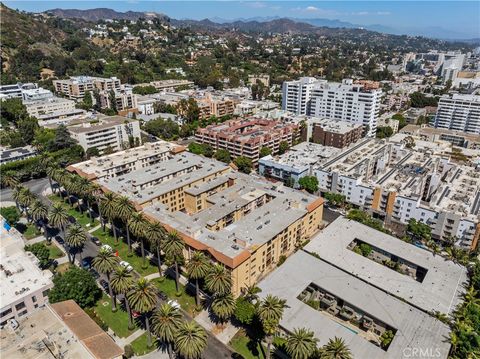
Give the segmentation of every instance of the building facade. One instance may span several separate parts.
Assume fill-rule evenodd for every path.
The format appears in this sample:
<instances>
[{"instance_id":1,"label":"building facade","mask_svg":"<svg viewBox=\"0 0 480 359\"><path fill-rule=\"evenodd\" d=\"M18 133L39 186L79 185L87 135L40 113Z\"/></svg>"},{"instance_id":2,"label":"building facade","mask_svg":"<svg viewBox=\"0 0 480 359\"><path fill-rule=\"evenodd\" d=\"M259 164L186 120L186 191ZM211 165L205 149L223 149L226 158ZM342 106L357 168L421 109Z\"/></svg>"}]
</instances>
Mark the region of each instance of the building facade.
<instances>
[{"instance_id":1,"label":"building facade","mask_svg":"<svg viewBox=\"0 0 480 359\"><path fill-rule=\"evenodd\" d=\"M285 81L282 86L282 110L288 111L293 113L297 115L310 115L310 104L311 94L314 84L318 81L312 77L303 77L298 80L294 81Z\"/></svg>"},{"instance_id":2,"label":"building facade","mask_svg":"<svg viewBox=\"0 0 480 359\"><path fill-rule=\"evenodd\" d=\"M467 133L480 134L480 95L468 95L454 94L442 96L439 101L434 123L435 127L440 128L458 131L462 131Z\"/></svg>"},{"instance_id":3,"label":"building facade","mask_svg":"<svg viewBox=\"0 0 480 359\"><path fill-rule=\"evenodd\" d=\"M28 101L23 102L29 115L37 118L38 119L44 115L64 113L72 113L76 110L74 101L62 98L54 97L50 97L45 99L40 100Z\"/></svg>"},{"instance_id":4,"label":"building facade","mask_svg":"<svg viewBox=\"0 0 480 359\"><path fill-rule=\"evenodd\" d=\"M121 83L119 79L115 77L108 78L104 78L85 76L77 76L69 79L61 80L54 80L53 85L57 93L61 93L71 99L76 100L81 100L87 92L93 92L95 89L100 91L121 90Z\"/></svg>"}]
</instances>

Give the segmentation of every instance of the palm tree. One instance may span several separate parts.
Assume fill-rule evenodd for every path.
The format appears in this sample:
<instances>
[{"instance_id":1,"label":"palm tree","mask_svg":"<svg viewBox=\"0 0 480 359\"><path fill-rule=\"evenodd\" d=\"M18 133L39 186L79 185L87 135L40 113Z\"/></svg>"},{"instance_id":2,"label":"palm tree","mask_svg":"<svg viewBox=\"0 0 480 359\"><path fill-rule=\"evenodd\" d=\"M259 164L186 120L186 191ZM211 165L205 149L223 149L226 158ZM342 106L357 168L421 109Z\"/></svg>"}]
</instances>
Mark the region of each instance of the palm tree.
<instances>
[{"instance_id":1,"label":"palm tree","mask_svg":"<svg viewBox=\"0 0 480 359\"><path fill-rule=\"evenodd\" d=\"M69 248L68 253L72 248L75 252L71 258L72 265L74 263L75 257L77 252L79 252L80 258L80 264L82 261L82 253L83 247L88 238L87 235L83 229L80 224L76 223L69 227L65 236L65 242Z\"/></svg>"},{"instance_id":2,"label":"palm tree","mask_svg":"<svg viewBox=\"0 0 480 359\"><path fill-rule=\"evenodd\" d=\"M117 216L116 212L117 206L117 197L114 193L110 192L105 192L100 202L100 206L102 214L107 218L112 228L116 243L118 239L116 230L116 226L114 225L114 221ZM103 231L105 232L105 221Z\"/></svg>"},{"instance_id":3,"label":"palm tree","mask_svg":"<svg viewBox=\"0 0 480 359\"><path fill-rule=\"evenodd\" d=\"M231 293L226 293L228 294L215 295L213 300L211 304L211 309L214 314L219 318L221 322L225 322L235 311L236 305L235 299Z\"/></svg>"},{"instance_id":4,"label":"palm tree","mask_svg":"<svg viewBox=\"0 0 480 359\"><path fill-rule=\"evenodd\" d=\"M20 185L16 185L14 188L13 193L13 198L15 202L16 206L19 211L21 211L20 204L23 192L25 188L26 187L24 187Z\"/></svg>"},{"instance_id":5,"label":"palm tree","mask_svg":"<svg viewBox=\"0 0 480 359\"><path fill-rule=\"evenodd\" d=\"M70 174L64 169L63 168L59 168L54 172L53 177L53 179L58 183L59 189L60 194L63 200L63 193L60 187L63 186L66 192L65 185L68 180Z\"/></svg>"},{"instance_id":6,"label":"palm tree","mask_svg":"<svg viewBox=\"0 0 480 359\"><path fill-rule=\"evenodd\" d=\"M288 336L286 343L286 352L290 355L292 359L307 359L312 356L312 354L316 351L318 339L314 337L314 333L311 331L304 328L295 328L293 333Z\"/></svg>"},{"instance_id":7,"label":"palm tree","mask_svg":"<svg viewBox=\"0 0 480 359\"><path fill-rule=\"evenodd\" d=\"M53 180L55 175L58 170L58 168L57 166L52 164L48 164L46 167L46 174L48 178L50 186L52 193L55 193L53 186Z\"/></svg>"},{"instance_id":8,"label":"palm tree","mask_svg":"<svg viewBox=\"0 0 480 359\"><path fill-rule=\"evenodd\" d=\"M19 184L19 180L18 179L13 172L7 172L1 176L1 182L2 186L13 188L14 188Z\"/></svg>"},{"instance_id":9,"label":"palm tree","mask_svg":"<svg viewBox=\"0 0 480 359\"><path fill-rule=\"evenodd\" d=\"M110 278L110 274L117 268L119 260L111 250L107 248L101 248L96 257L93 259L92 264L97 271L106 275L107 279L109 294L111 298L112 311L116 311L116 302L114 299Z\"/></svg>"},{"instance_id":10,"label":"palm tree","mask_svg":"<svg viewBox=\"0 0 480 359\"><path fill-rule=\"evenodd\" d=\"M183 241L180 237L176 231L173 231L168 233L165 239L163 244L165 253L168 261L174 264L175 268L175 273L176 291L179 292L179 268L178 266L179 262L183 261L183 252L185 245Z\"/></svg>"},{"instance_id":11,"label":"palm tree","mask_svg":"<svg viewBox=\"0 0 480 359\"><path fill-rule=\"evenodd\" d=\"M146 266L145 259L144 242L145 232L148 222L145 216L142 212L133 212L127 222L127 231L129 231L138 239L140 239L141 247L142 260L143 262L142 266Z\"/></svg>"},{"instance_id":12,"label":"palm tree","mask_svg":"<svg viewBox=\"0 0 480 359\"><path fill-rule=\"evenodd\" d=\"M284 310L286 301L275 296L271 295L267 295L265 299L261 302L258 308L258 315L262 324L265 333L267 337L266 339L267 343L267 353L266 358L269 359L270 355L271 345L273 341L273 337L276 332Z\"/></svg>"},{"instance_id":13,"label":"palm tree","mask_svg":"<svg viewBox=\"0 0 480 359\"><path fill-rule=\"evenodd\" d=\"M175 345L180 355L187 359L192 359L199 358L206 347L207 343L207 335L205 330L201 327L194 321L182 323L178 329L177 334L175 340Z\"/></svg>"},{"instance_id":14,"label":"palm tree","mask_svg":"<svg viewBox=\"0 0 480 359\"><path fill-rule=\"evenodd\" d=\"M73 207L73 203L71 197L74 193L77 193L79 187L78 186L78 177L75 175L68 173L64 178L63 186L65 189L67 194L67 198L70 205L71 206Z\"/></svg>"},{"instance_id":15,"label":"palm tree","mask_svg":"<svg viewBox=\"0 0 480 359\"><path fill-rule=\"evenodd\" d=\"M157 257L157 264L160 277L162 275L161 262L161 250L162 242L166 235L166 232L164 228L160 223L156 222L149 222L145 230L145 236L150 244L151 248L155 248Z\"/></svg>"},{"instance_id":16,"label":"palm tree","mask_svg":"<svg viewBox=\"0 0 480 359\"><path fill-rule=\"evenodd\" d=\"M30 216L28 208L35 200L37 200L36 196L27 188L23 186L20 190L19 205L24 209L28 220L30 221Z\"/></svg>"},{"instance_id":17,"label":"palm tree","mask_svg":"<svg viewBox=\"0 0 480 359\"><path fill-rule=\"evenodd\" d=\"M199 285L199 279L205 278L208 273L210 269L210 265L207 258L203 252L198 251L194 251L191 257L186 266L187 274L189 278L195 280L196 292L196 304L198 308L200 306Z\"/></svg>"},{"instance_id":18,"label":"palm tree","mask_svg":"<svg viewBox=\"0 0 480 359\"><path fill-rule=\"evenodd\" d=\"M255 285L250 285L245 288L243 292L243 295L246 300L251 303L255 302L256 303L257 302L259 298L258 293L262 292L261 291L261 289Z\"/></svg>"},{"instance_id":19,"label":"palm tree","mask_svg":"<svg viewBox=\"0 0 480 359\"><path fill-rule=\"evenodd\" d=\"M322 358L329 359L352 359L352 355L350 349L346 345L342 338L334 337L334 339L329 339L329 341L326 345L322 347Z\"/></svg>"},{"instance_id":20,"label":"palm tree","mask_svg":"<svg viewBox=\"0 0 480 359\"><path fill-rule=\"evenodd\" d=\"M83 203L86 204L88 213L89 216L92 224L93 224L94 220L90 204L90 200L93 196L94 188L93 184L87 179L83 177L80 177L77 182L79 194L82 198ZM79 203L80 209L81 207Z\"/></svg>"},{"instance_id":21,"label":"palm tree","mask_svg":"<svg viewBox=\"0 0 480 359\"><path fill-rule=\"evenodd\" d=\"M64 207L60 204L54 204L51 208L49 214L48 219L49 217L49 223L54 227L62 231L63 235L65 232L66 227L69 223L69 217L68 213Z\"/></svg>"},{"instance_id":22,"label":"palm tree","mask_svg":"<svg viewBox=\"0 0 480 359\"><path fill-rule=\"evenodd\" d=\"M149 316L148 317L149 312L153 310L157 302L157 290L152 282L144 278L140 278L134 285L131 291L127 295L133 309L143 314L144 315L147 335L147 346L150 347L152 346L152 341L150 329Z\"/></svg>"},{"instance_id":23,"label":"palm tree","mask_svg":"<svg viewBox=\"0 0 480 359\"><path fill-rule=\"evenodd\" d=\"M115 202L116 210L116 217L120 219L124 222L128 246L130 254L131 252L131 248L130 233L128 227L128 220L134 211L135 209L128 197L124 196L116 197L116 204Z\"/></svg>"},{"instance_id":24,"label":"palm tree","mask_svg":"<svg viewBox=\"0 0 480 359\"><path fill-rule=\"evenodd\" d=\"M222 294L228 294L231 290L231 275L223 265L217 263L210 267L210 270L205 278L205 283L207 288L211 293Z\"/></svg>"},{"instance_id":25,"label":"palm tree","mask_svg":"<svg viewBox=\"0 0 480 359\"><path fill-rule=\"evenodd\" d=\"M154 334L163 342L167 344L167 348L170 359L174 358L173 357L172 348L172 344L175 340L177 334L178 328L182 325L183 319L182 315L177 308L175 308L169 304L162 304L154 313L152 318L153 328Z\"/></svg>"},{"instance_id":26,"label":"palm tree","mask_svg":"<svg viewBox=\"0 0 480 359\"><path fill-rule=\"evenodd\" d=\"M124 296L125 306L127 311L128 317L128 327L131 331L133 328L132 316L129 302L127 296L127 294L131 289L133 285L133 276L130 271L126 268L121 266L117 266L112 274L112 279L111 277L110 285L113 291L117 294L123 294Z\"/></svg>"},{"instance_id":27,"label":"palm tree","mask_svg":"<svg viewBox=\"0 0 480 359\"><path fill-rule=\"evenodd\" d=\"M41 219L43 228L44 228L45 236L47 236L45 221L47 219L48 215L48 207L40 201L38 200L37 200L31 204L31 213L32 217L36 224L38 229L38 223Z\"/></svg>"}]
</instances>

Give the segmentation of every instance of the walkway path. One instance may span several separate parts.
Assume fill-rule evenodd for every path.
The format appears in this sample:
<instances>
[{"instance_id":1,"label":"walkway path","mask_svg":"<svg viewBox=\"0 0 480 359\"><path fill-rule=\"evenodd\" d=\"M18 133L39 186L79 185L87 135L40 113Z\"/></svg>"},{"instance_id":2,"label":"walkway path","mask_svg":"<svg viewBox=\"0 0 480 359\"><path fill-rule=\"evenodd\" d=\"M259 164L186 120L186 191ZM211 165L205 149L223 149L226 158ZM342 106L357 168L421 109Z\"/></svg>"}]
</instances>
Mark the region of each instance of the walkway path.
<instances>
[{"instance_id":1,"label":"walkway path","mask_svg":"<svg viewBox=\"0 0 480 359\"><path fill-rule=\"evenodd\" d=\"M208 310L203 310L193 319L199 324L214 335L216 338L224 344L227 345L234 336L241 328L234 326L230 321L220 326L211 321Z\"/></svg>"},{"instance_id":2,"label":"walkway path","mask_svg":"<svg viewBox=\"0 0 480 359\"><path fill-rule=\"evenodd\" d=\"M137 330L129 336L125 338L121 338L114 335L113 330L112 333L109 333L114 339L117 344L118 345L123 348L125 345L129 344L139 337L146 332L145 331L144 329L139 329Z\"/></svg>"}]
</instances>

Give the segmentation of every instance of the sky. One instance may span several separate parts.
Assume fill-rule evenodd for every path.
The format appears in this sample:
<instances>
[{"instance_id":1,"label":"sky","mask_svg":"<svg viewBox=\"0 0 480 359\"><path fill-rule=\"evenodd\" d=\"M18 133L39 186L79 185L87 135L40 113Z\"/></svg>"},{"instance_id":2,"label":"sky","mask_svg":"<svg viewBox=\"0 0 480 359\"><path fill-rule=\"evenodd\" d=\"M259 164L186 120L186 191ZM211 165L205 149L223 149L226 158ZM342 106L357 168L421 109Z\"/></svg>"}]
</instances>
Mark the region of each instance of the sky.
<instances>
[{"instance_id":1,"label":"sky","mask_svg":"<svg viewBox=\"0 0 480 359\"><path fill-rule=\"evenodd\" d=\"M444 1L440 0L420 1L409 0L397 1L386 0L382 1L267 1L228 1L223 0L215 1L139 1L135 0L119 1L80 1L76 0L54 1L41 1L8 0L3 2L8 6L17 9L36 12L56 8L87 9L101 7L111 8L120 11L151 11L160 12L177 19L193 19L216 18L230 19L275 16L301 18L321 18L345 21L361 25L382 25L402 29L438 28L470 38L480 38L480 1L476 0L468 1Z\"/></svg>"}]
</instances>

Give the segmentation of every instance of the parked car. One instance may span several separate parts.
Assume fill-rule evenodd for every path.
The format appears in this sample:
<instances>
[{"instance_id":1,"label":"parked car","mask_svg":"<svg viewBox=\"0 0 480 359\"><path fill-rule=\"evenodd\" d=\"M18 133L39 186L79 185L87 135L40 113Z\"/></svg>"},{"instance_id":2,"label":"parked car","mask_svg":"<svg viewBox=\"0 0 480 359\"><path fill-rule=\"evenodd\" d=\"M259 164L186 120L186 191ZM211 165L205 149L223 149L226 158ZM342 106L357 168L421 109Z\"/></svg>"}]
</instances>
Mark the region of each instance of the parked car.
<instances>
[{"instance_id":1,"label":"parked car","mask_svg":"<svg viewBox=\"0 0 480 359\"><path fill-rule=\"evenodd\" d=\"M102 244L98 238L96 237L91 237L91 241L96 245L99 246L103 245Z\"/></svg>"},{"instance_id":2,"label":"parked car","mask_svg":"<svg viewBox=\"0 0 480 359\"><path fill-rule=\"evenodd\" d=\"M100 276L98 272L93 268L90 268L89 271L95 279L98 279Z\"/></svg>"},{"instance_id":3,"label":"parked car","mask_svg":"<svg viewBox=\"0 0 480 359\"><path fill-rule=\"evenodd\" d=\"M107 244L105 244L101 246L100 249L103 250L109 250L107 251L113 252L113 250L111 246Z\"/></svg>"},{"instance_id":4,"label":"parked car","mask_svg":"<svg viewBox=\"0 0 480 359\"><path fill-rule=\"evenodd\" d=\"M129 272L133 270L133 267L126 261L120 261L119 265L127 269L128 272L129 270Z\"/></svg>"},{"instance_id":5,"label":"parked car","mask_svg":"<svg viewBox=\"0 0 480 359\"><path fill-rule=\"evenodd\" d=\"M106 292L110 291L108 289L108 284L104 279L100 279L99 282L99 283L101 286L105 291Z\"/></svg>"},{"instance_id":6,"label":"parked car","mask_svg":"<svg viewBox=\"0 0 480 359\"><path fill-rule=\"evenodd\" d=\"M64 240L61 236L57 235L56 237L55 235L55 240L61 245L65 244L64 243Z\"/></svg>"},{"instance_id":7,"label":"parked car","mask_svg":"<svg viewBox=\"0 0 480 359\"><path fill-rule=\"evenodd\" d=\"M173 300L169 300L167 303L172 306L172 307L176 309L180 309L181 307L179 303L177 301Z\"/></svg>"},{"instance_id":8,"label":"parked car","mask_svg":"<svg viewBox=\"0 0 480 359\"><path fill-rule=\"evenodd\" d=\"M165 301L169 298L168 297L163 291L159 291L159 292L158 296L161 297L159 298Z\"/></svg>"},{"instance_id":9,"label":"parked car","mask_svg":"<svg viewBox=\"0 0 480 359\"><path fill-rule=\"evenodd\" d=\"M132 316L133 318L137 318L141 316L141 313L137 311L133 310L132 311Z\"/></svg>"},{"instance_id":10,"label":"parked car","mask_svg":"<svg viewBox=\"0 0 480 359\"><path fill-rule=\"evenodd\" d=\"M91 257L86 257L82 259L82 263L81 264L83 269L90 269L92 265L91 263L93 258Z\"/></svg>"}]
</instances>

